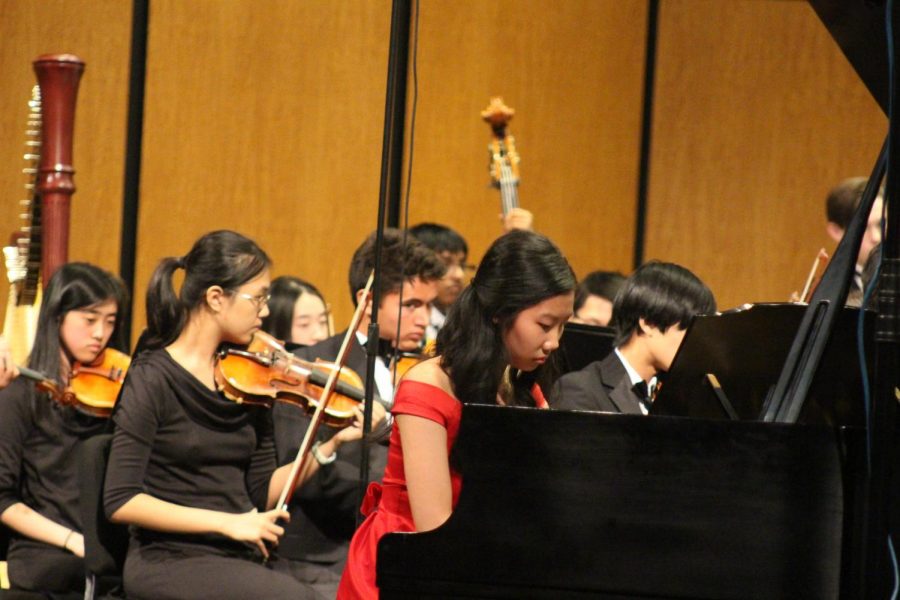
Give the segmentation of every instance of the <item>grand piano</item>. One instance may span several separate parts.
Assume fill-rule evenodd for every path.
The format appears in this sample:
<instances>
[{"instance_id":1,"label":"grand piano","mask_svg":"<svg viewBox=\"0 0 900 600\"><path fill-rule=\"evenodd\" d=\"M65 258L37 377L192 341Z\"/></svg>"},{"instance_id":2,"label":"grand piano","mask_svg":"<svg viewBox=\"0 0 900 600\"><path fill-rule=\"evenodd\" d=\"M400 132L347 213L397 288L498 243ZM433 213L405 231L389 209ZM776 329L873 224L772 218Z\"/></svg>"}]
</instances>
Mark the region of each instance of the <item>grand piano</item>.
<instances>
[{"instance_id":1,"label":"grand piano","mask_svg":"<svg viewBox=\"0 0 900 600\"><path fill-rule=\"evenodd\" d=\"M765 394L748 394L731 413L710 406L712 395L671 382L668 416L642 417L465 405L455 454L464 482L458 505L446 524L431 532L386 535L378 546L377 579L382 599L443 598L767 598L888 598L896 581L887 540L890 532L894 539L900 501L892 465L900 464L896 435L897 334L879 324L878 351L869 353L874 365L873 407L869 414L847 409L846 385L835 398L822 374L835 362L827 356L832 331L846 336L844 304L865 217L857 214L803 317L779 315L799 321L790 347L784 347L781 372L762 382ZM884 0L810 0L815 10L886 113L889 102ZM891 221L885 242L886 258L882 288L900 281L895 225ZM895 291L882 294L880 322L898 320ZM887 163L883 150L871 179L880 182ZM859 209L867 215L877 185L871 185ZM888 203L900 179L888 175ZM900 134L892 121L889 139ZM806 405L808 392L817 397Z\"/></svg>"}]
</instances>

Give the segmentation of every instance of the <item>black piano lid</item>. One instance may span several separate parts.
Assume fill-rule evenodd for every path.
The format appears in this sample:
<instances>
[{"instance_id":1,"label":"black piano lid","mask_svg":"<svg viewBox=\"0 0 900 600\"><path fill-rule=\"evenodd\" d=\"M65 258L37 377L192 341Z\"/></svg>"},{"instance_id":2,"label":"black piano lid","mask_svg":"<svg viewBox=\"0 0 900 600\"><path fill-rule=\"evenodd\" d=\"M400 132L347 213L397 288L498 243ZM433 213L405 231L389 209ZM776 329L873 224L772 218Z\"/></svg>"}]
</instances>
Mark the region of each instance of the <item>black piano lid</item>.
<instances>
[{"instance_id":1,"label":"black piano lid","mask_svg":"<svg viewBox=\"0 0 900 600\"><path fill-rule=\"evenodd\" d=\"M767 395L775 385L807 306L798 304L756 304L714 315L699 316L693 319L651 410L651 414L699 418L726 419L727 415L706 379L706 373L715 375L730 403L741 420L758 420ZM811 387L799 422L837 426L864 426L865 421L856 337L859 309L844 307L837 319ZM875 353L872 338L874 312L866 315L866 356L871 368Z\"/></svg>"},{"instance_id":2,"label":"black piano lid","mask_svg":"<svg viewBox=\"0 0 900 600\"><path fill-rule=\"evenodd\" d=\"M812 7L870 92L886 115L888 111L889 83L889 74L885 25L885 0L809 0Z\"/></svg>"}]
</instances>

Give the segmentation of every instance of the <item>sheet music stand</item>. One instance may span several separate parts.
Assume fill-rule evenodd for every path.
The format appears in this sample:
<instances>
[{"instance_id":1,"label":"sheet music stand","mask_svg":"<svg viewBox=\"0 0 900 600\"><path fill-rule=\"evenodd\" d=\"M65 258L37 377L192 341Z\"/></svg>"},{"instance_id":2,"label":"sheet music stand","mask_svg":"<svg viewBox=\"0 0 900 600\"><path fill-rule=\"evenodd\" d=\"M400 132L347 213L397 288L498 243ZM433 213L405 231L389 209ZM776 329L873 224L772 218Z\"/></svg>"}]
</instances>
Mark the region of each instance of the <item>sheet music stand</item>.
<instances>
[{"instance_id":1,"label":"sheet music stand","mask_svg":"<svg viewBox=\"0 0 900 600\"><path fill-rule=\"evenodd\" d=\"M757 304L716 315L700 316L693 319L667 377L651 410L651 414L728 420L731 406L738 420L758 420L771 389L775 384L806 308L799 304ZM861 383L856 337L859 309L845 308L838 319L799 422L837 426L864 426L864 412L860 395ZM875 355L871 336L874 313L867 314L866 354L872 371L871 360ZM713 374L721 384L724 399L715 392L707 374Z\"/></svg>"},{"instance_id":2,"label":"sheet music stand","mask_svg":"<svg viewBox=\"0 0 900 600\"><path fill-rule=\"evenodd\" d=\"M556 353L556 360L562 374L574 371L580 370L592 362L602 360L612 351L615 338L615 331L611 328L575 323L567 323L560 341L560 346Z\"/></svg>"}]
</instances>

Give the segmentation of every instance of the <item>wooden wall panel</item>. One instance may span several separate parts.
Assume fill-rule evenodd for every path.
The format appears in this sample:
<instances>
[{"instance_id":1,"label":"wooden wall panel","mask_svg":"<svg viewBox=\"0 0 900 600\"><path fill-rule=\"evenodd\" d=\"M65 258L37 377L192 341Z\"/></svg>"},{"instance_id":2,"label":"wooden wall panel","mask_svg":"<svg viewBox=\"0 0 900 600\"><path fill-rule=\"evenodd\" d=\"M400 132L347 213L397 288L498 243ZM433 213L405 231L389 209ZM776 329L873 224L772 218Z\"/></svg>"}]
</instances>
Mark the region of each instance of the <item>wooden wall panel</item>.
<instances>
[{"instance_id":1,"label":"wooden wall panel","mask_svg":"<svg viewBox=\"0 0 900 600\"><path fill-rule=\"evenodd\" d=\"M350 314L345 275L352 250L375 225L390 12L389 4L365 1L153 0L151 16L138 251L136 328L143 326L143 289L156 262L165 255L183 254L201 233L218 227L236 228L259 240L276 261L275 274L294 273L321 285L341 322ZM818 246L825 244L823 206L825 192L842 177L869 171L887 122L806 3L765 0L662 0L646 256L682 262L710 282L723 307L754 300L780 300L800 285ZM519 111L511 126L522 155L521 203L536 214L536 227L560 242L579 274L600 266L628 271L633 250L646 8L645 0L497 1L422 1L418 63L419 90L410 221L435 220L458 228L469 240L476 261L497 233L498 193L487 186L487 126L477 117L490 95L501 94ZM131 4L116 1L0 0L0 81L7 92L1 95L0 186L5 197L0 216L13 229L21 190L21 134L33 58L42 52L70 50L88 61L79 101L75 154L77 192L73 208L72 257L117 269Z\"/></svg>"},{"instance_id":2,"label":"wooden wall panel","mask_svg":"<svg viewBox=\"0 0 900 600\"><path fill-rule=\"evenodd\" d=\"M146 106L136 287L143 291L160 257L185 254L194 240L207 230L233 228L257 240L275 260L274 274L295 274L318 284L335 307L338 323L350 317L347 271L353 250L375 226L391 4L380 2L273 1L155 0L151 5ZM135 322L136 329L145 323L142 311Z\"/></svg>"},{"instance_id":3,"label":"wooden wall panel","mask_svg":"<svg viewBox=\"0 0 900 600\"><path fill-rule=\"evenodd\" d=\"M675 261L692 269L712 287L721 309L755 301L785 301L793 290L800 289L819 247L826 246L824 201L829 189L846 176L869 175L886 132L886 119L807 3L764 0L662 0L646 257Z\"/></svg>"},{"instance_id":4,"label":"wooden wall panel","mask_svg":"<svg viewBox=\"0 0 900 600\"><path fill-rule=\"evenodd\" d=\"M40 2L25 0L0 0L0 111L0 193L3 199L0 203L0 237L5 245L9 235L18 225L18 201L25 197L23 186L26 180L21 173L27 100L35 80L31 64L38 55L49 53L70 53L79 56L87 65L81 80L76 113L73 160L77 190L72 200L69 255L71 260L88 261L118 272L128 81L128 68L131 26L131 3L117 0L51 0ZM6 277L1 277L0 295L5 306L8 287Z\"/></svg>"},{"instance_id":5,"label":"wooden wall panel","mask_svg":"<svg viewBox=\"0 0 900 600\"><path fill-rule=\"evenodd\" d=\"M475 262L499 233L499 192L489 186L487 145L491 129L478 116L492 95L501 95L517 112L510 126L521 157L520 204L535 213L535 228L551 237L564 249L579 276L599 267L629 271L633 249L646 20L646 1L543 0L482 2L476 0L426 1L421 3L418 55L419 101L415 136L410 222L437 221L459 230L467 239Z\"/></svg>"}]
</instances>

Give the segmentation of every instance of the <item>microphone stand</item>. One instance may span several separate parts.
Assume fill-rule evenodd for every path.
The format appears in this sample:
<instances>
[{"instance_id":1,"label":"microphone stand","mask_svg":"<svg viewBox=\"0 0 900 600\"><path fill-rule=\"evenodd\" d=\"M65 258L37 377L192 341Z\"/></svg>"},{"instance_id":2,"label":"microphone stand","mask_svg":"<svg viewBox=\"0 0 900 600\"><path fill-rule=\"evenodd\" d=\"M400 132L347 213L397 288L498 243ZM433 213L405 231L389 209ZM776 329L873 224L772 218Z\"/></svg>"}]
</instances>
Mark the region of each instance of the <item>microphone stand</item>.
<instances>
[{"instance_id":1,"label":"microphone stand","mask_svg":"<svg viewBox=\"0 0 900 600\"><path fill-rule=\"evenodd\" d=\"M889 128L887 142L888 159L884 201L886 215L878 293L878 314L875 332L875 373L870 416L868 424L869 457L862 515L863 546L859 562L861 578L856 592L859 598L889 598L893 583L891 573L891 552L895 551L897 539L891 535L897 524L898 477L896 471L898 456L898 402L900 398L900 382L897 375L900 362L900 238L900 206L898 199L900 188L900 123L894 112L900 100L900 73L895 62L897 56L889 56L890 73ZM890 20L887 29L892 39L888 40L890 51L900 42L900 20L892 6L893 2L889 0L885 18ZM889 539L893 549L889 552Z\"/></svg>"},{"instance_id":2,"label":"microphone stand","mask_svg":"<svg viewBox=\"0 0 900 600\"><path fill-rule=\"evenodd\" d=\"M358 498L357 506L361 505L368 485L369 467L369 448L365 437L372 429L372 409L375 388L374 375L379 336L377 319L382 294L381 263L387 207L389 196L393 206L399 206L400 185L399 179L402 168L403 130L405 118L405 97L411 9L411 0L393 0L392 8L382 156L375 250L375 278L370 322L367 334L367 363L365 381L365 401L363 426L364 436L361 452ZM357 513L357 526L363 517Z\"/></svg>"}]
</instances>

